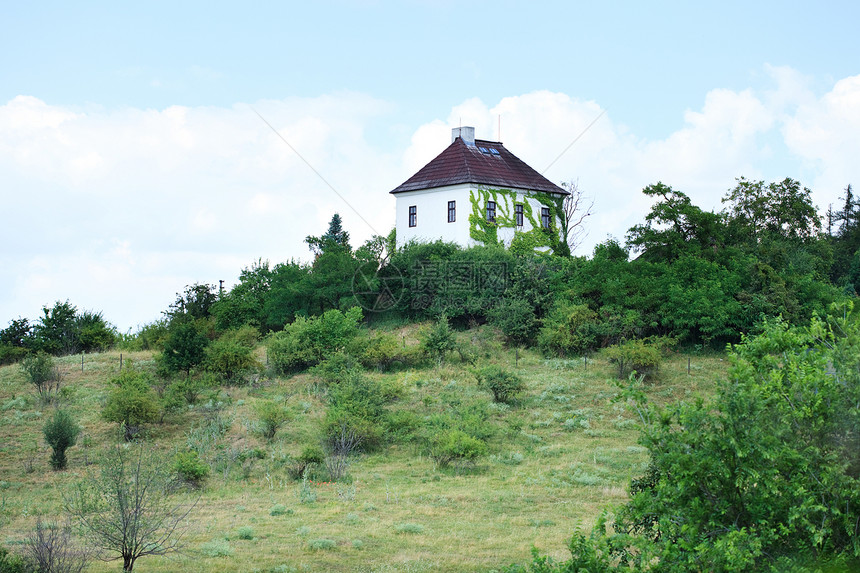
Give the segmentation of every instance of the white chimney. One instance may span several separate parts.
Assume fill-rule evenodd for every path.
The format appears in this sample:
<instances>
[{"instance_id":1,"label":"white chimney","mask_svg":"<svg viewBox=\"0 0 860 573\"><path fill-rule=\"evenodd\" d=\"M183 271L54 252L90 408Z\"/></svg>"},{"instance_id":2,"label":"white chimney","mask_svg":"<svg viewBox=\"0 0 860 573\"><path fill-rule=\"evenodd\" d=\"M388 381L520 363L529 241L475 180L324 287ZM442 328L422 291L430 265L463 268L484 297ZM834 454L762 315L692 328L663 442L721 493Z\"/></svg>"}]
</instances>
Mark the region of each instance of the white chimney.
<instances>
[{"instance_id":1,"label":"white chimney","mask_svg":"<svg viewBox=\"0 0 860 573\"><path fill-rule=\"evenodd\" d=\"M459 136L463 141L464 143L471 146L475 145L475 127L458 127L452 129L452 144Z\"/></svg>"}]
</instances>

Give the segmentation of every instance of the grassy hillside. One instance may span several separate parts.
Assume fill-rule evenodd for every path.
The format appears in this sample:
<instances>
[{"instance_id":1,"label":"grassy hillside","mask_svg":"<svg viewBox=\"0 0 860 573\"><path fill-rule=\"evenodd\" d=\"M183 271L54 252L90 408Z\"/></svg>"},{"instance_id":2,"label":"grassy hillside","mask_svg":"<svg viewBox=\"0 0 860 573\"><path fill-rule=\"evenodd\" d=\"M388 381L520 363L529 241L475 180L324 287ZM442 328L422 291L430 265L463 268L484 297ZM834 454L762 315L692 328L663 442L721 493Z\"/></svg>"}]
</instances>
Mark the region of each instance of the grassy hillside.
<instances>
[{"instance_id":1,"label":"grassy hillside","mask_svg":"<svg viewBox=\"0 0 860 573\"><path fill-rule=\"evenodd\" d=\"M520 351L518 366L513 350L504 348L487 328L458 333L461 343L471 345L483 364L498 363L518 372L528 385L526 395L514 406L494 404L490 393L478 386L468 364L457 361L433 367L384 373L372 372L368 375L398 388L401 396L389 409L414 413L421 421L445 411L478 418L486 429L489 453L474 466L440 469L409 439L353 458L348 480L335 483L291 480L287 469L305 445L317 443L320 422L326 409L324 391L312 374L263 378L251 386L223 388L221 409L199 405L185 412L167 414L162 423L148 425L145 442L168 456L197 438L189 434L216 419L228 429L204 455L213 470L189 519L185 554L140 559L136 571L481 571L527 559L532 546L562 558L569 534L577 527L588 529L604 508L624 501L629 478L641 474L647 461L645 450L637 445L637 422L622 404L613 403L612 369L603 360L546 360L532 351ZM0 368L0 544L13 547L29 534L38 516L61 518L62 490L90 468L100 447L118 441L115 425L99 418L110 378L119 371L119 352L86 355L82 372L80 355L57 359L64 374L61 402L84 427L84 435L69 452L69 470L51 472L41 430L50 408L41 404L16 365ZM721 355L693 356L689 375L687 354L667 359L649 393L656 403L709 395L726 366ZM292 418L269 443L256 430L255 404L264 399L284 402ZM153 367L151 353L123 353L124 364L132 359L137 367ZM87 571L119 571L122 563L95 563ZM263 460L246 455L256 447L263 451ZM412 330L403 330L404 343L413 344Z\"/></svg>"}]
</instances>

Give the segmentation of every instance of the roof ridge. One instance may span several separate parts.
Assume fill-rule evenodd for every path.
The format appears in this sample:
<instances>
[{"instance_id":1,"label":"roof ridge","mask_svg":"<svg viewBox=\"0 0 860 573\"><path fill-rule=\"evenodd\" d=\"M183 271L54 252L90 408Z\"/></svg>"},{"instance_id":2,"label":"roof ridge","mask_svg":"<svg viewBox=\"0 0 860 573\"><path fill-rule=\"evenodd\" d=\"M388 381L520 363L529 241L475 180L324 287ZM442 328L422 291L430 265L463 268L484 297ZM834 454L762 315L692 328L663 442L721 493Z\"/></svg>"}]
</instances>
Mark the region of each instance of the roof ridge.
<instances>
[{"instance_id":1,"label":"roof ridge","mask_svg":"<svg viewBox=\"0 0 860 573\"><path fill-rule=\"evenodd\" d=\"M501 142L475 139L475 145L468 144L458 136L442 152L403 183L391 191L392 194L409 191L416 191L466 183L491 186L507 187L560 195L568 195L567 191L550 181L508 150ZM486 151L487 146L493 148L495 153Z\"/></svg>"}]
</instances>

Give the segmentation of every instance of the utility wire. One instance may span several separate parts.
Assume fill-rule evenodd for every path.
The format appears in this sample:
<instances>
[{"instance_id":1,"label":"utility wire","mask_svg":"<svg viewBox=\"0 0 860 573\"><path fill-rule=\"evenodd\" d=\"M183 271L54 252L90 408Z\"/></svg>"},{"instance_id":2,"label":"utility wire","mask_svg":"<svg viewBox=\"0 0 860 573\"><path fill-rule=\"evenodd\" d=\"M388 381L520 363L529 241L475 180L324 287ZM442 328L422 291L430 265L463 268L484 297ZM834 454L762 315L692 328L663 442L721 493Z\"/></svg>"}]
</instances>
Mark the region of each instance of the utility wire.
<instances>
[{"instance_id":1,"label":"utility wire","mask_svg":"<svg viewBox=\"0 0 860 573\"><path fill-rule=\"evenodd\" d=\"M545 173L578 141L606 112L606 108L575 138L541 173L542 176Z\"/></svg>"},{"instance_id":2,"label":"utility wire","mask_svg":"<svg viewBox=\"0 0 860 573\"><path fill-rule=\"evenodd\" d=\"M292 150L317 176L321 180L371 229L374 234L379 234L374 228L361 214L358 210L351 205L347 199L332 186L293 146L255 109L251 107L252 111Z\"/></svg>"}]
</instances>

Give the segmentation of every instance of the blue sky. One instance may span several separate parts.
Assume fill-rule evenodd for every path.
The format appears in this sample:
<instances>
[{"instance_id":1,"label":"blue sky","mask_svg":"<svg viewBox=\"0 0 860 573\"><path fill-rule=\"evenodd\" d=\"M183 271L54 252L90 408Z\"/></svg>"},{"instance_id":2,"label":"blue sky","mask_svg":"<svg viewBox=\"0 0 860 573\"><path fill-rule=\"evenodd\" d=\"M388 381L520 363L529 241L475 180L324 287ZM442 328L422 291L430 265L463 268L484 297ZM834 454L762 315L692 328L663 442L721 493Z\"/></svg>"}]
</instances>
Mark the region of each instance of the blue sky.
<instances>
[{"instance_id":1,"label":"blue sky","mask_svg":"<svg viewBox=\"0 0 860 573\"><path fill-rule=\"evenodd\" d=\"M234 281L240 269L259 257L273 261L310 258L303 237L322 232L333 211L340 211L356 243L393 225L393 201L387 193L447 146L453 125L475 125L480 138L495 139L501 116L501 139L509 149L541 171L598 115L605 114L545 175L557 182L575 179L596 204L581 255L609 235L620 237L649 210L638 191L659 179L689 194L699 206L714 208L738 175L767 181L792 176L811 188L820 208L837 199L845 185L858 182L860 81L855 29L860 7L852 2L797 3L395 2L353 2L11 3L0 6L4 32L0 38L0 187L6 208L0 214L0 326L19 315L35 319L42 305L67 299L82 308L100 310L123 330L156 319L186 283ZM253 110L260 112L371 224L371 230L260 121Z\"/></svg>"}]
</instances>

